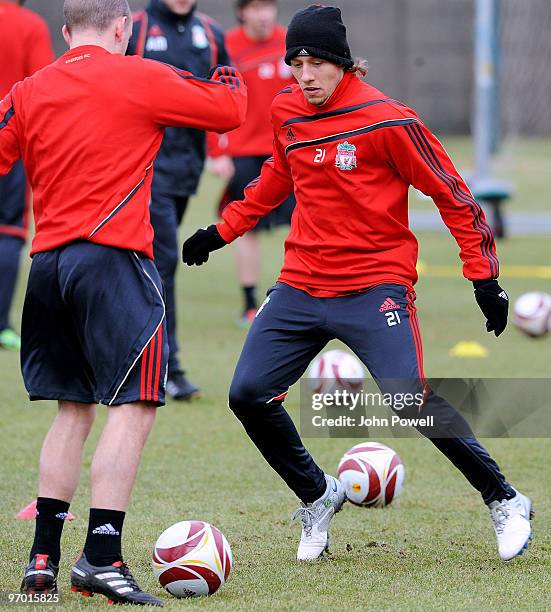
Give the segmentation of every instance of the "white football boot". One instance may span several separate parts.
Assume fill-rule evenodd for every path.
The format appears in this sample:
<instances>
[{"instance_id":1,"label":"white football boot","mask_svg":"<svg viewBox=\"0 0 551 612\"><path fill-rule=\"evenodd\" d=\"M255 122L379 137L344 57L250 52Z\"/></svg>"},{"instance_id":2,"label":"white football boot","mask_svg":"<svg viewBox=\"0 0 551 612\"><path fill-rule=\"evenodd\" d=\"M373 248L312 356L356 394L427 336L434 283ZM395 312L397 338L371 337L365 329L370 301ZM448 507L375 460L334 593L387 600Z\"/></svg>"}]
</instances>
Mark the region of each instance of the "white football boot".
<instances>
[{"instance_id":1,"label":"white football boot","mask_svg":"<svg viewBox=\"0 0 551 612\"><path fill-rule=\"evenodd\" d=\"M300 507L293 515L293 520L300 516L302 527L302 532L297 554L297 561L310 561L322 557L329 548L329 537L328 530L330 522L334 515L340 511L346 499L345 490L339 480L326 474L327 488L323 496L314 502Z\"/></svg>"},{"instance_id":2,"label":"white football boot","mask_svg":"<svg viewBox=\"0 0 551 612\"><path fill-rule=\"evenodd\" d=\"M517 491L516 496L509 500L496 501L489 503L490 512L497 538L498 549L500 558L505 561L512 560L515 556L522 555L532 537L532 533L530 520L533 516L530 499Z\"/></svg>"}]
</instances>

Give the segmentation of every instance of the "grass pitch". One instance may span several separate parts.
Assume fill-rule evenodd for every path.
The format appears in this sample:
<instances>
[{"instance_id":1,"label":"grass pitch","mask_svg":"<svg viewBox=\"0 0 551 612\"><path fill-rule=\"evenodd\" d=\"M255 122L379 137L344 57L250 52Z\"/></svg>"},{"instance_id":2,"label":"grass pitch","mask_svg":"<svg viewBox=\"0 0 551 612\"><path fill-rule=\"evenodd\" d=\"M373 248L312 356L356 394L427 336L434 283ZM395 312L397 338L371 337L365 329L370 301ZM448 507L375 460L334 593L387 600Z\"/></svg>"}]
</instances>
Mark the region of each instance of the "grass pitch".
<instances>
[{"instance_id":1,"label":"grass pitch","mask_svg":"<svg viewBox=\"0 0 551 612\"><path fill-rule=\"evenodd\" d=\"M534 523L535 538L526 556L505 565L497 559L494 534L486 510L479 497L428 441L417 439L386 440L399 452L407 468L403 496L389 508L369 510L346 506L332 524L332 559L302 566L294 561L300 527L288 523L297 501L266 465L226 406L229 383L245 334L235 324L241 305L235 277L231 248L216 253L203 269L179 269L180 334L185 364L191 378L203 388L206 397L193 405L171 403L161 410L145 454L125 527L125 554L142 586L163 597L169 609L193 608L238 610L425 609L444 610L551 609L551 539L550 535L551 443L548 439L485 440L508 478L533 499L536 515ZM474 301L470 284L460 277L456 245L448 235L420 234L420 257L429 270L416 286L428 376L549 377L551 338L531 341L511 327L498 339L485 333L483 319ZM22 385L17 354L0 352L0 422L2 434L0 457L0 591L18 590L35 524L15 520L14 514L35 496L37 460L42 438L54 413L53 403L29 403ZM150 568L150 551L160 532L176 521L195 518L214 523L226 534L234 553L234 568L227 585L212 598L191 601L175 600L161 590ZM87 516L89 463L103 418L103 410L87 446L83 477L71 509L78 518L65 526L60 584L64 598L63 609L93 608L105 603L104 598L88 600L68 592L68 572L84 541ZM529 237L508 240L497 247L504 266L550 266L549 238ZM183 236L212 219L219 184L206 181L186 220ZM341 454L359 440L318 439L305 441L321 467L334 473ZM273 283L282 258L284 231L263 238L263 290ZM532 278L528 267L523 275L503 276L502 283L513 298L533 288L551 292L551 279ZM468 360L450 356L450 348L463 339L480 342L488 351L488 358ZM298 419L298 391L294 389L286 406ZM435 266L456 267L458 274L430 275ZM18 312L23 298L24 272L14 312Z\"/></svg>"}]
</instances>

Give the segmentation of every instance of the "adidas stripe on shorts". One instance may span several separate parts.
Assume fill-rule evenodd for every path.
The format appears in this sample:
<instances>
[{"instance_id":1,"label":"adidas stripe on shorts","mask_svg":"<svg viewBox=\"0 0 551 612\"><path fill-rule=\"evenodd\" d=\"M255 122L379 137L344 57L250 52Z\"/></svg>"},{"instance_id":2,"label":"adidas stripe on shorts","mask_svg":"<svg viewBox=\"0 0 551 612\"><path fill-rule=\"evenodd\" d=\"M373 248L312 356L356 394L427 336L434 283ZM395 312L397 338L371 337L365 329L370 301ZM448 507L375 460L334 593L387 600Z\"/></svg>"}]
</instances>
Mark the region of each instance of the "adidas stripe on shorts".
<instances>
[{"instance_id":1,"label":"adidas stripe on shorts","mask_svg":"<svg viewBox=\"0 0 551 612\"><path fill-rule=\"evenodd\" d=\"M162 283L153 261L139 254L127 250L79 241L51 251L37 253L33 258L23 312L21 361L24 381L31 400L46 399L115 405L148 400L158 405L164 405L168 357L168 351Z\"/></svg>"}]
</instances>

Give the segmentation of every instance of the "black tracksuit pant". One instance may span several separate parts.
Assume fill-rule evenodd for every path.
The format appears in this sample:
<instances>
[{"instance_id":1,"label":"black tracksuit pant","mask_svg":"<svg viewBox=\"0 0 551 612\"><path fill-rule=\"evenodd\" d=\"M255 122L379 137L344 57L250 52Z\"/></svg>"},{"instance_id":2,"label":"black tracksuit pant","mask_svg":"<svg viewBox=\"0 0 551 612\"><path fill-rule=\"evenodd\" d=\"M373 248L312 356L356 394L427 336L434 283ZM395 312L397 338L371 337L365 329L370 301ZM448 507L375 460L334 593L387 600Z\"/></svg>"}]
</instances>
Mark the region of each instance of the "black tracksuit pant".
<instances>
[{"instance_id":1,"label":"black tracksuit pant","mask_svg":"<svg viewBox=\"0 0 551 612\"><path fill-rule=\"evenodd\" d=\"M310 362L329 341L336 338L342 341L360 358L384 392L385 381L409 381L420 388L423 373L421 340L414 302L415 295L402 286L393 284L380 285L358 294L334 298L317 298L282 283L278 283L271 290L249 332L231 384L229 399L230 407L243 424L248 434L270 465L305 504L314 501L324 493L326 485L323 471L318 467L304 446L292 421L282 404L288 388L302 376ZM468 423L448 402L431 392L423 405L423 416L434 416L434 426L428 430L419 429L465 476L481 494L485 502L512 497L516 494L500 471L498 466L476 439ZM398 308L381 311L381 307L390 298Z\"/></svg>"}]
</instances>

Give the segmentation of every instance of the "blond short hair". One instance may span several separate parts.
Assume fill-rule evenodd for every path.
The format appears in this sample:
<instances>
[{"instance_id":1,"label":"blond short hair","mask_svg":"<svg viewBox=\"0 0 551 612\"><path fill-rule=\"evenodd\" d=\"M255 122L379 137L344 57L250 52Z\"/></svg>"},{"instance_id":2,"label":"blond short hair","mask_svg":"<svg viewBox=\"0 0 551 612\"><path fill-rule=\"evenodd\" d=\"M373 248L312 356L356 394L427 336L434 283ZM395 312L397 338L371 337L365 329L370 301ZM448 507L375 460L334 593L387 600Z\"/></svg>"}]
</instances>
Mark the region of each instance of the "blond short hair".
<instances>
[{"instance_id":1,"label":"blond short hair","mask_svg":"<svg viewBox=\"0 0 551 612\"><path fill-rule=\"evenodd\" d=\"M115 19L125 16L130 18L131 12L128 0L65 0L64 5L64 16L65 24L69 31L93 29L99 33L105 32Z\"/></svg>"}]
</instances>

